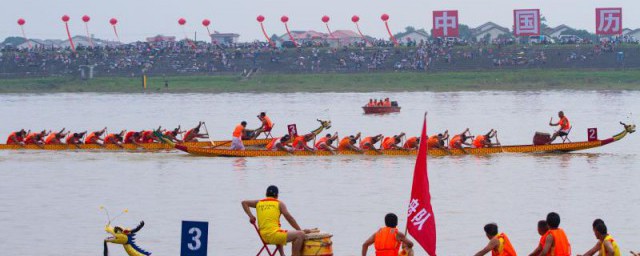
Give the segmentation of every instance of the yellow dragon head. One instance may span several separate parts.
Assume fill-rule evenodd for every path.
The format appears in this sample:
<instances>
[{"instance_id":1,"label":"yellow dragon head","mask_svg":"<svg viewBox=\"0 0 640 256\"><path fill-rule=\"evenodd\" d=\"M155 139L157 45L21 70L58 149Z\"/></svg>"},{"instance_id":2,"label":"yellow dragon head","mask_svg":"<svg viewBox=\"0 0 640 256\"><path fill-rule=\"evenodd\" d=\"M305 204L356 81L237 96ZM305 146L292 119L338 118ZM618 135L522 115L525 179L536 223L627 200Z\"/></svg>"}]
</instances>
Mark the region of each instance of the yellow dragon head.
<instances>
[{"instance_id":1,"label":"yellow dragon head","mask_svg":"<svg viewBox=\"0 0 640 256\"><path fill-rule=\"evenodd\" d=\"M129 256L147 256L152 254L144 250L137 246L135 242L135 237L136 233L144 226L144 221L141 221L139 225L135 228L131 230L131 229L122 228L117 226L113 227L108 223L105 227L105 231L111 235L104 240L104 248L105 254L103 255L108 255L107 243L111 243L118 244L122 245Z\"/></svg>"},{"instance_id":2,"label":"yellow dragon head","mask_svg":"<svg viewBox=\"0 0 640 256\"><path fill-rule=\"evenodd\" d=\"M318 123L319 121L321 125L324 129L328 129L331 128L331 121L329 120L330 121L325 121L318 119L317 118Z\"/></svg>"},{"instance_id":3,"label":"yellow dragon head","mask_svg":"<svg viewBox=\"0 0 640 256\"><path fill-rule=\"evenodd\" d=\"M105 231L111 235L105 239L106 242L123 245L128 243L129 239L128 234L130 234L130 230L126 230L122 228L117 226L115 227L109 226L111 225L106 225L105 227Z\"/></svg>"}]
</instances>

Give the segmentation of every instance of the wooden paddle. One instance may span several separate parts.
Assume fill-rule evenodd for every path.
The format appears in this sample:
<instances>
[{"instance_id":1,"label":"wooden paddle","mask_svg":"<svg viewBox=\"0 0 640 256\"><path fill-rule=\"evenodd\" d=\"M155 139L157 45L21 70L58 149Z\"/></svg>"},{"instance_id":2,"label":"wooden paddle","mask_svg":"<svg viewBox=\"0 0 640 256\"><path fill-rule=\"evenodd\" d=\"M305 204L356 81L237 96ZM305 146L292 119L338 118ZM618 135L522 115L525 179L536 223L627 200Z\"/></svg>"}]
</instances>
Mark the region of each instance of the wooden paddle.
<instances>
[{"instance_id":1,"label":"wooden paddle","mask_svg":"<svg viewBox=\"0 0 640 256\"><path fill-rule=\"evenodd\" d=\"M209 140L212 145L212 147L215 147L216 146L209 133L205 122L203 122L204 127Z\"/></svg>"}]
</instances>

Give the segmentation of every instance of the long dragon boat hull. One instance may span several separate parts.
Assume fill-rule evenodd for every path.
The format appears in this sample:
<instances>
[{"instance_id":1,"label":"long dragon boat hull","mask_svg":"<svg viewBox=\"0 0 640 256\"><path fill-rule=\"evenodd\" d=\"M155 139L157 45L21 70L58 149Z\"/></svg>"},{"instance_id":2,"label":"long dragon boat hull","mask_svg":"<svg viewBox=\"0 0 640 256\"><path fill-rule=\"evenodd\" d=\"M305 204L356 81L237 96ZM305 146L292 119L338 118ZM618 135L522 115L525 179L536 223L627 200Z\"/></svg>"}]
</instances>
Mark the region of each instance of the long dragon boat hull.
<instances>
[{"instance_id":1,"label":"long dragon boat hull","mask_svg":"<svg viewBox=\"0 0 640 256\"><path fill-rule=\"evenodd\" d=\"M158 150L175 150L175 146L165 143L141 143L140 146L133 144L122 144L122 148L116 145L110 144L102 146L94 144L90 144L70 145L66 144L50 145L45 145L41 146L37 145L16 145L0 144L0 150L110 150L114 151L119 150L134 150L138 151L143 150L149 151ZM219 147L226 147L230 146L231 141L214 141L214 145L208 141L203 141L199 142L190 142L179 144L190 147L210 147L214 146ZM246 140L242 142L246 146L263 146L269 143L273 139L256 139L254 140Z\"/></svg>"},{"instance_id":2,"label":"long dragon boat hull","mask_svg":"<svg viewBox=\"0 0 640 256\"><path fill-rule=\"evenodd\" d=\"M468 155L486 155L502 153L563 153L599 147L620 140L629 133L635 132L635 125L625 125L624 131L608 139L580 142L562 143L543 145L523 145L501 146L482 148L465 148L464 151L460 149L442 150L444 149L429 149L427 153L431 156ZM193 147L185 145L174 145L178 149L193 155L217 157L275 157L298 156L323 156L346 155L394 156L409 156L417 154L417 150L401 150L397 149L376 151L372 150L367 150L361 153L353 150L339 150L334 154L328 151L318 151L314 152L304 151L296 151L292 152L265 150L253 150L255 149L239 150Z\"/></svg>"}]
</instances>

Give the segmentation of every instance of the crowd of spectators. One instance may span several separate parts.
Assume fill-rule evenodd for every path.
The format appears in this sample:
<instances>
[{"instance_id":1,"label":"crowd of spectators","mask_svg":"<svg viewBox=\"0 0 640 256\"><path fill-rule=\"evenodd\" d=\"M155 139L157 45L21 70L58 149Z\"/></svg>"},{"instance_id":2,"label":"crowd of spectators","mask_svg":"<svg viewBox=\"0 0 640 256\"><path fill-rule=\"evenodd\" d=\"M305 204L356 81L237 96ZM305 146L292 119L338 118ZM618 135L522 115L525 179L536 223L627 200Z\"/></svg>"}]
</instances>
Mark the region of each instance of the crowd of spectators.
<instances>
[{"instance_id":1,"label":"crowd of spectators","mask_svg":"<svg viewBox=\"0 0 640 256\"><path fill-rule=\"evenodd\" d=\"M92 67L94 76L137 76L141 74L160 75L204 74L247 74L247 70L270 73L388 72L412 71L416 72L470 70L485 70L507 68L545 67L554 68L573 67L606 68L618 67L623 64L627 67L640 67L640 47L619 41L610 41L597 44L551 45L518 44L508 40L498 41L492 44L443 41L427 42L421 41L395 47L391 41L375 40L331 48L327 43L304 43L298 48L281 47L273 48L262 42L227 44L172 42L148 43L140 42L115 46L88 48L78 46L76 53L64 48L38 47L27 49L3 48L0 52L0 77L53 76L85 75L87 67ZM627 57L620 59L620 53Z\"/></svg>"}]
</instances>

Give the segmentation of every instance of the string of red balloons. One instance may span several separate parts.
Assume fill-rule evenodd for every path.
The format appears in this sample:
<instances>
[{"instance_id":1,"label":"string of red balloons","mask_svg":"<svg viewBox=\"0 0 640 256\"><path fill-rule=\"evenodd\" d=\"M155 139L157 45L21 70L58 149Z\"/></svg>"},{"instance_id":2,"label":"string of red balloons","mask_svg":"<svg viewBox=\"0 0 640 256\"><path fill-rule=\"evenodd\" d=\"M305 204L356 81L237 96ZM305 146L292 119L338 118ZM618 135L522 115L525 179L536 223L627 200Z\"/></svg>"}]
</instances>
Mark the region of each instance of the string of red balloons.
<instances>
[{"instance_id":1,"label":"string of red balloons","mask_svg":"<svg viewBox=\"0 0 640 256\"><path fill-rule=\"evenodd\" d=\"M72 51L75 53L76 53L75 46L69 30L68 22L70 21L70 17L67 15L63 15L61 18L62 21L64 22L66 30Z\"/></svg>"},{"instance_id":2,"label":"string of red balloons","mask_svg":"<svg viewBox=\"0 0 640 256\"><path fill-rule=\"evenodd\" d=\"M395 46L398 46L398 43L396 39L393 35L390 29L388 24L389 16L388 14L382 14L381 17L381 19L384 23L386 27L388 33Z\"/></svg>"},{"instance_id":3,"label":"string of red balloons","mask_svg":"<svg viewBox=\"0 0 640 256\"><path fill-rule=\"evenodd\" d=\"M328 34L329 34L331 38L335 38L334 37L331 30L330 29L328 23L330 21L330 17L326 15L324 15L321 19L324 24L325 22L326 29L327 27Z\"/></svg>"},{"instance_id":4,"label":"string of red balloons","mask_svg":"<svg viewBox=\"0 0 640 256\"><path fill-rule=\"evenodd\" d=\"M289 20L288 16L284 15L281 18L281 22L284 24L286 31L289 36L290 39L293 43L296 48L298 45L295 39L291 33L289 29L287 24Z\"/></svg>"},{"instance_id":5,"label":"string of red balloons","mask_svg":"<svg viewBox=\"0 0 640 256\"><path fill-rule=\"evenodd\" d=\"M111 18L109 21L110 25L112 25L113 29L117 42L121 42L120 41L118 33L116 26L118 22L119 21L115 18Z\"/></svg>"},{"instance_id":6,"label":"string of red balloons","mask_svg":"<svg viewBox=\"0 0 640 256\"><path fill-rule=\"evenodd\" d=\"M82 22L83 21L85 25L86 35L88 39L91 46L92 47L94 47L93 41L89 31L88 24L89 20L90 22L90 17L88 15L84 15L82 18Z\"/></svg>"},{"instance_id":7,"label":"string of red balloons","mask_svg":"<svg viewBox=\"0 0 640 256\"><path fill-rule=\"evenodd\" d=\"M23 37L26 41L28 44L28 48L31 49L32 47L30 40L27 37L24 28L25 23L26 23L25 19L21 18L20 17L17 21L17 23L19 26L21 30Z\"/></svg>"}]
</instances>

